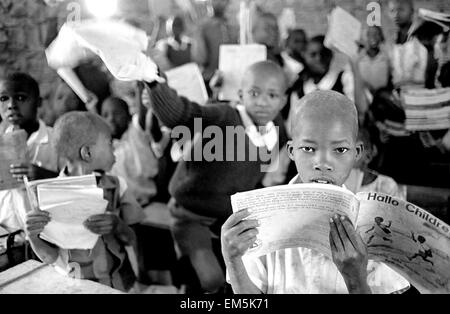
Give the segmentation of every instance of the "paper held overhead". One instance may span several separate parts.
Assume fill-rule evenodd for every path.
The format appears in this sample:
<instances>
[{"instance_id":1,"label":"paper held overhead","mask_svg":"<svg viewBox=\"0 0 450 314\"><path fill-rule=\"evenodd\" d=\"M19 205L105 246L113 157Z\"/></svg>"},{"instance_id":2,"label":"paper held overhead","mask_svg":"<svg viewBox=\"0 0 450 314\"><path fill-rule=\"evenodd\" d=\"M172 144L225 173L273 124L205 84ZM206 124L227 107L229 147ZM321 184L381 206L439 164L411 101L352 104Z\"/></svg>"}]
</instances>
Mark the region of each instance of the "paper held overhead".
<instances>
[{"instance_id":1,"label":"paper held overhead","mask_svg":"<svg viewBox=\"0 0 450 314\"><path fill-rule=\"evenodd\" d=\"M328 29L324 43L325 46L331 49L336 49L341 52L354 59L358 54L358 41L360 41L361 37L362 24L352 15L340 7L336 7L331 13L329 18Z\"/></svg>"},{"instance_id":2,"label":"paper held overhead","mask_svg":"<svg viewBox=\"0 0 450 314\"><path fill-rule=\"evenodd\" d=\"M112 20L87 20L76 23L68 23L64 24L56 39L52 43L46 50L47 61L51 67L56 69L63 68L73 68L88 58L97 55L102 59L106 66L113 76L120 80L130 81L135 80L152 82L163 80L158 76L156 64L143 52L147 49L148 40L145 32L123 22Z\"/></svg>"},{"instance_id":3,"label":"paper held overhead","mask_svg":"<svg viewBox=\"0 0 450 314\"><path fill-rule=\"evenodd\" d=\"M225 100L236 101L239 99L238 92L241 86L241 82L247 68L253 64L267 59L267 49L264 45L253 44L249 45L220 45L219 62L219 69L223 75L223 85L219 97L220 100Z\"/></svg>"},{"instance_id":4,"label":"paper held overhead","mask_svg":"<svg viewBox=\"0 0 450 314\"><path fill-rule=\"evenodd\" d=\"M191 101L195 102L201 105L205 105L208 99L208 95L201 72L197 64L193 63L189 63L184 65L170 70L165 73L167 77L168 85L177 91L179 95L183 96L187 98Z\"/></svg>"}]
</instances>

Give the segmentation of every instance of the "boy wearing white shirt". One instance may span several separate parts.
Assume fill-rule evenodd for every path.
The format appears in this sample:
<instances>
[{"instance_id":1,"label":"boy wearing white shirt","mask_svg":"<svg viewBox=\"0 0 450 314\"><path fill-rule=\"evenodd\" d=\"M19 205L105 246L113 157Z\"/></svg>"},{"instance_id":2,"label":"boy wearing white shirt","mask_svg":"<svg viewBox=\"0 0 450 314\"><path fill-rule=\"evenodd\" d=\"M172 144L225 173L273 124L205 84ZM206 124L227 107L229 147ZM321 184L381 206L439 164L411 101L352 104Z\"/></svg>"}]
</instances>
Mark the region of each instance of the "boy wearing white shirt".
<instances>
[{"instance_id":1,"label":"boy wearing white shirt","mask_svg":"<svg viewBox=\"0 0 450 314\"><path fill-rule=\"evenodd\" d=\"M14 73L0 79L0 115L3 121L0 130L0 136L18 129L22 129L26 131L27 135L27 158L29 164L11 165L11 173L17 180L21 181L25 175L31 180L48 178L57 176L58 165L57 164L57 155L50 145L50 141L52 134L52 129L48 127L41 121L37 117L37 110L41 103L41 100L38 83L30 76L24 73ZM0 224L10 232L24 228L25 217L29 207L24 187L2 191L0 191Z\"/></svg>"},{"instance_id":2,"label":"boy wearing white shirt","mask_svg":"<svg viewBox=\"0 0 450 314\"><path fill-rule=\"evenodd\" d=\"M304 248L295 248L280 250L258 258L242 257L246 251L256 242L258 220L243 220L250 214L246 210L233 214L222 227L222 247L230 282L235 293L391 293L401 291L409 286L408 282L384 265L368 261L367 248L347 217L335 217L330 220L330 243L332 260L316 251ZM357 141L358 129L358 121L356 108L350 100L341 94L331 91L316 91L304 97L295 112L292 128L293 140L288 143L289 156L295 161L299 176L293 183L318 183L342 186L349 175L352 168L360 157L363 149L362 143Z\"/></svg>"}]
</instances>

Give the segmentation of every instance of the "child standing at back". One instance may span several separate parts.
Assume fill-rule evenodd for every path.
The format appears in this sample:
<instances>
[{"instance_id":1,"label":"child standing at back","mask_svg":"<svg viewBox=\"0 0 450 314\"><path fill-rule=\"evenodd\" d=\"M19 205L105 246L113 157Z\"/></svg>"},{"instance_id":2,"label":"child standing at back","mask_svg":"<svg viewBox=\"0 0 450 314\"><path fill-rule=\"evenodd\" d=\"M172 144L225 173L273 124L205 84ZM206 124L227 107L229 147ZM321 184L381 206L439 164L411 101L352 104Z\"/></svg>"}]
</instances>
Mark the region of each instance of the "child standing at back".
<instances>
[{"instance_id":1,"label":"child standing at back","mask_svg":"<svg viewBox=\"0 0 450 314\"><path fill-rule=\"evenodd\" d=\"M331 293L393 293L408 287L408 282L384 264L368 261L367 247L348 218L335 216L330 219L330 244L332 259L312 250L300 247L280 250L261 257L254 258L242 256L256 242L258 220L244 220L250 215L247 209L232 215L222 227L222 243L223 253L233 290L237 293ZM306 96L301 100L295 113L291 131L293 139L288 144L289 155L295 162L299 174L290 183L318 183L342 186L361 155L363 147L361 142L357 141L358 127L358 117L355 105L343 95L332 91L317 91Z\"/></svg>"},{"instance_id":2,"label":"child standing at back","mask_svg":"<svg viewBox=\"0 0 450 314\"><path fill-rule=\"evenodd\" d=\"M133 245L136 239L132 226L140 222L143 217L143 213L136 201L130 194L123 179L106 175L111 169L115 161L113 153L111 131L106 122L100 117L94 114L86 112L71 112L62 116L56 123L54 129L54 145L63 164L63 169L59 176L79 176L95 173L98 187L104 189L104 198L109 202L105 214L93 216L84 222L84 226L92 232L100 236L93 250L64 250L40 238L40 234L51 219L50 214L45 211L35 210L27 214L26 229L33 249L37 256L45 263L55 265L72 274L74 269L70 269L75 263L79 265L82 278L92 280L127 292L134 285L135 277L125 247Z\"/></svg>"},{"instance_id":3,"label":"child standing at back","mask_svg":"<svg viewBox=\"0 0 450 314\"><path fill-rule=\"evenodd\" d=\"M20 129L24 130L27 134L27 164L15 164L11 165L11 175L19 181L22 181L25 175L31 180L48 178L57 176L57 156L55 152L51 147L50 142L52 134L52 129L46 126L43 121L39 120L37 116L38 109L41 104L41 98L38 84L30 75L23 73L14 73L0 79L0 111L1 121L0 136ZM25 218L26 212L30 209L27 200L24 188L18 188L4 191L0 191L0 225L7 229L10 233L24 228Z\"/></svg>"},{"instance_id":4,"label":"child standing at back","mask_svg":"<svg viewBox=\"0 0 450 314\"><path fill-rule=\"evenodd\" d=\"M364 150L360 159L352 170L345 184L346 187L355 193L362 192L377 192L387 194L402 199L406 199L406 190L398 185L393 178L380 174L369 168L372 161L377 155L377 147L374 139L375 133L375 129L361 128L358 135L358 140L362 142L364 146Z\"/></svg>"}]
</instances>

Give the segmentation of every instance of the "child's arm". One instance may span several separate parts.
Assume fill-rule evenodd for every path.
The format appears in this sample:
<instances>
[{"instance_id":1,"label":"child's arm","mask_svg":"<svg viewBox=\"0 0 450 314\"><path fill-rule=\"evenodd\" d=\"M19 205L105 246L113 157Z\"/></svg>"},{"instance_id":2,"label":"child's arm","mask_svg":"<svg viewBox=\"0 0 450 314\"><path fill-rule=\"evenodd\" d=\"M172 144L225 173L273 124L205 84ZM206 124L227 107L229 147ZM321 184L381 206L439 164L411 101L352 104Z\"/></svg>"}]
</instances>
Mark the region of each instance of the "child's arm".
<instances>
[{"instance_id":1,"label":"child's arm","mask_svg":"<svg viewBox=\"0 0 450 314\"><path fill-rule=\"evenodd\" d=\"M55 263L58 257L58 248L43 240L39 238L39 235L50 221L51 220L49 212L43 211L32 211L27 214L26 219L26 232L30 242L32 248L35 253L41 261L47 264L51 264Z\"/></svg>"},{"instance_id":2,"label":"child's arm","mask_svg":"<svg viewBox=\"0 0 450 314\"><path fill-rule=\"evenodd\" d=\"M362 123L369 106L367 98L365 94L365 90L366 88L363 80L361 74L359 66L359 62L357 58L350 58L350 63L353 74L354 82L354 94L355 104L358 109L358 114L360 123Z\"/></svg>"},{"instance_id":3,"label":"child's arm","mask_svg":"<svg viewBox=\"0 0 450 314\"><path fill-rule=\"evenodd\" d=\"M371 294L371 290L367 282L367 275L368 255L366 246L359 235L356 232L350 220L346 217L336 217L330 220L330 246L331 248L333 261L342 275L349 292L352 294Z\"/></svg>"},{"instance_id":4,"label":"child's arm","mask_svg":"<svg viewBox=\"0 0 450 314\"><path fill-rule=\"evenodd\" d=\"M233 113L235 111L227 106L201 106L196 103L192 102L185 98L180 96L165 83L156 83L146 84L150 97L153 111L162 123L164 125L169 128L174 128L181 125L194 128L194 118L200 118L203 127L210 125L226 126L234 116Z\"/></svg>"},{"instance_id":5,"label":"child's arm","mask_svg":"<svg viewBox=\"0 0 450 314\"><path fill-rule=\"evenodd\" d=\"M221 237L222 247L222 252L229 275L230 280L234 293L239 294L260 294L261 292L251 281L248 275L243 262L242 257L247 250L252 246L256 239L258 222L255 220L242 220L250 214L247 210L243 210L232 215L225 223L222 227Z\"/></svg>"},{"instance_id":6,"label":"child's arm","mask_svg":"<svg viewBox=\"0 0 450 314\"><path fill-rule=\"evenodd\" d=\"M52 171L41 167L39 167L33 164L15 164L10 166L10 172L13 177L18 180L23 180L23 177L26 176L31 180L35 180L53 178L57 177L58 173Z\"/></svg>"}]
</instances>

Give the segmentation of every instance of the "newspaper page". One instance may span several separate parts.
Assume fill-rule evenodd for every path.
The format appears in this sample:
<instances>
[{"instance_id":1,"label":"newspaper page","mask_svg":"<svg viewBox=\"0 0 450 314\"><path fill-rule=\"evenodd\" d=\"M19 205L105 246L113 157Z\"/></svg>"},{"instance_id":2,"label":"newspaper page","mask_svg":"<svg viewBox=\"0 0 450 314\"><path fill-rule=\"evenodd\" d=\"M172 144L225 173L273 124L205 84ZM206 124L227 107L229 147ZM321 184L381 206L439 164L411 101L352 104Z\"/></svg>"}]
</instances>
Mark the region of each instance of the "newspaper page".
<instances>
[{"instance_id":1,"label":"newspaper page","mask_svg":"<svg viewBox=\"0 0 450 314\"><path fill-rule=\"evenodd\" d=\"M264 45L253 44L249 45L221 45L219 55L219 69L223 74L223 84L219 96L219 100L239 101L238 92L241 87L242 78L247 68L253 64L267 59L267 49Z\"/></svg>"},{"instance_id":2,"label":"newspaper page","mask_svg":"<svg viewBox=\"0 0 450 314\"><path fill-rule=\"evenodd\" d=\"M201 72L197 64L193 63L189 63L184 65L170 70L165 72L167 79L168 85L172 88L178 92L178 94L187 98L191 101L198 103L200 105L205 105L208 99L208 95Z\"/></svg>"},{"instance_id":3,"label":"newspaper page","mask_svg":"<svg viewBox=\"0 0 450 314\"><path fill-rule=\"evenodd\" d=\"M339 187L323 184L294 184L267 188L235 194L230 198L234 213L247 208L251 213L248 219L257 219L260 223L259 232L255 246L245 254L259 256L265 255L275 251L288 248L303 247L314 249L331 258L329 242L329 220L335 214L348 216L354 224L358 213L358 202L354 194L347 190Z\"/></svg>"},{"instance_id":4,"label":"newspaper page","mask_svg":"<svg viewBox=\"0 0 450 314\"><path fill-rule=\"evenodd\" d=\"M37 202L38 208L49 212L51 216L51 220L44 229L40 236L45 240L55 244L64 249L92 249L98 240L99 236L93 233L84 227L83 223L91 216L105 213L108 202L103 199L103 189L97 187L95 175L87 175L89 176L70 177L30 182L28 188L36 191L37 199L33 200L35 207Z\"/></svg>"},{"instance_id":5,"label":"newspaper page","mask_svg":"<svg viewBox=\"0 0 450 314\"><path fill-rule=\"evenodd\" d=\"M369 258L383 262L406 278L422 293L450 293L450 226L419 207L407 202L384 194L372 192L373 193L358 193L357 197L360 202L360 209L357 224L357 230L367 245L369 254Z\"/></svg>"},{"instance_id":6,"label":"newspaper page","mask_svg":"<svg viewBox=\"0 0 450 314\"><path fill-rule=\"evenodd\" d=\"M334 48L350 57L356 57L358 54L358 46L357 41L359 41L361 37L362 23L349 13L340 7L336 7L331 13L329 20L329 24L328 29L324 43L326 47L332 49Z\"/></svg>"},{"instance_id":7,"label":"newspaper page","mask_svg":"<svg viewBox=\"0 0 450 314\"><path fill-rule=\"evenodd\" d=\"M10 164L21 164L27 162L27 133L23 130L19 130L14 132L3 134L5 135L0 136L0 190L5 190L17 188L22 185L17 179L13 178L10 172Z\"/></svg>"}]
</instances>

